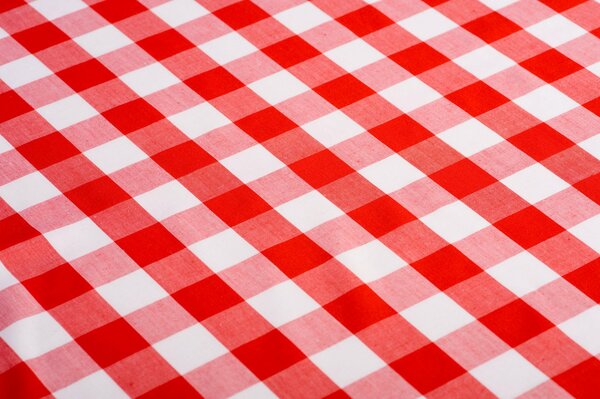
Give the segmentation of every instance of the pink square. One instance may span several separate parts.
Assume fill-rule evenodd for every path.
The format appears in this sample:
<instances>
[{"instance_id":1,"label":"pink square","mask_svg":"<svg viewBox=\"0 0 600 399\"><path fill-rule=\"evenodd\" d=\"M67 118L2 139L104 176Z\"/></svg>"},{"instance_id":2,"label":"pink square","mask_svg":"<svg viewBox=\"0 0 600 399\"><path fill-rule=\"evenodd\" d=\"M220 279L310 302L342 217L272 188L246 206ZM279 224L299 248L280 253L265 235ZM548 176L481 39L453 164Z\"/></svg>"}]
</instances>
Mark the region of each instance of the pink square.
<instances>
[{"instance_id":1,"label":"pink square","mask_svg":"<svg viewBox=\"0 0 600 399\"><path fill-rule=\"evenodd\" d=\"M41 233L46 233L69 224L74 223L84 218L86 215L80 210L70 201L63 195L58 196L31 207L21 212L22 217L37 230Z\"/></svg>"},{"instance_id":2,"label":"pink square","mask_svg":"<svg viewBox=\"0 0 600 399\"><path fill-rule=\"evenodd\" d=\"M383 193L362 176L357 173L353 173L332 182L320 190L323 195L338 207L345 212L349 212L381 197Z\"/></svg>"},{"instance_id":3,"label":"pink square","mask_svg":"<svg viewBox=\"0 0 600 399\"><path fill-rule=\"evenodd\" d=\"M132 142L144 152L150 156L187 141L189 139L183 133L167 120L163 120L129 134L128 137ZM157 140L157 136L162 139Z\"/></svg>"},{"instance_id":4,"label":"pink square","mask_svg":"<svg viewBox=\"0 0 600 399\"><path fill-rule=\"evenodd\" d=\"M504 70L486 79L486 83L503 95L510 99L514 99L522 96L545 84L542 80L523 68L517 65ZM495 112L493 110L489 112Z\"/></svg>"},{"instance_id":5,"label":"pink square","mask_svg":"<svg viewBox=\"0 0 600 399\"><path fill-rule=\"evenodd\" d=\"M145 268L146 272L155 280L167 291L171 293L186 287L211 275L212 271L206 266L194 255L188 249L178 252L153 263Z\"/></svg>"},{"instance_id":6,"label":"pink square","mask_svg":"<svg viewBox=\"0 0 600 399\"><path fill-rule=\"evenodd\" d=\"M417 217L422 217L444 206L456 201L456 198L450 194L429 178L427 177L414 182L392 194L392 197ZM427 201L423 201L423 198L427 198Z\"/></svg>"},{"instance_id":7,"label":"pink square","mask_svg":"<svg viewBox=\"0 0 600 399\"><path fill-rule=\"evenodd\" d=\"M28 361L28 365L41 380L51 391L55 391L65 387L81 379L97 370L98 366L80 346L76 342L71 342L45 354L35 359Z\"/></svg>"},{"instance_id":8,"label":"pink square","mask_svg":"<svg viewBox=\"0 0 600 399\"><path fill-rule=\"evenodd\" d=\"M312 190L310 186L288 168L282 168L258 180L251 182L248 186L273 207L275 207L296 198Z\"/></svg>"},{"instance_id":9,"label":"pink square","mask_svg":"<svg viewBox=\"0 0 600 399\"><path fill-rule=\"evenodd\" d=\"M463 308L472 315L477 318L481 317L511 302L516 299L515 295L508 290L486 273L479 273L479 274L449 288L445 293Z\"/></svg>"},{"instance_id":10,"label":"pink square","mask_svg":"<svg viewBox=\"0 0 600 399\"><path fill-rule=\"evenodd\" d=\"M18 88L16 91L19 95L33 107L38 108L60 100L73 94L73 90L65 83L55 75L51 75L35 81Z\"/></svg>"},{"instance_id":11,"label":"pink square","mask_svg":"<svg viewBox=\"0 0 600 399\"><path fill-rule=\"evenodd\" d=\"M229 397L235 393L243 390L258 382L257 377L253 374L236 358L231 354L226 354L214 360L203 366L192 371L186 375L186 380L188 380L193 387L205 397Z\"/></svg>"},{"instance_id":12,"label":"pink square","mask_svg":"<svg viewBox=\"0 0 600 399\"><path fill-rule=\"evenodd\" d=\"M573 187L570 187L540 202L535 206L564 228L568 229L596 215L598 211L597 205L591 200Z\"/></svg>"},{"instance_id":13,"label":"pink square","mask_svg":"<svg viewBox=\"0 0 600 399\"><path fill-rule=\"evenodd\" d=\"M410 113L411 117L421 124L432 133L437 134L469 119L469 115L459 107L444 98L419 108Z\"/></svg>"},{"instance_id":14,"label":"pink square","mask_svg":"<svg viewBox=\"0 0 600 399\"><path fill-rule=\"evenodd\" d=\"M419 79L443 95L449 94L477 81L475 77L453 62L446 62L419 75Z\"/></svg>"},{"instance_id":15,"label":"pink square","mask_svg":"<svg viewBox=\"0 0 600 399\"><path fill-rule=\"evenodd\" d=\"M385 367L357 381L344 389L351 397L374 397L383 398L392 393L398 397L405 398L416 398L422 396L397 373L389 367Z\"/></svg>"},{"instance_id":16,"label":"pink square","mask_svg":"<svg viewBox=\"0 0 600 399\"><path fill-rule=\"evenodd\" d=\"M36 112L33 110L24 114L0 124L2 131L2 135L15 147L35 139L50 134L56 130L44 119Z\"/></svg>"},{"instance_id":17,"label":"pink square","mask_svg":"<svg viewBox=\"0 0 600 399\"><path fill-rule=\"evenodd\" d=\"M491 226L456 243L455 246L468 257L484 269L486 269L521 252L522 248L509 238L495 228Z\"/></svg>"},{"instance_id":18,"label":"pink square","mask_svg":"<svg viewBox=\"0 0 600 399\"><path fill-rule=\"evenodd\" d=\"M578 143L597 134L600 128L600 118L590 111L582 107L578 107L567 113L548 121L549 125L574 142Z\"/></svg>"},{"instance_id":19,"label":"pink square","mask_svg":"<svg viewBox=\"0 0 600 399\"><path fill-rule=\"evenodd\" d=\"M64 263L64 261L49 243L43 236L37 236L27 241L13 246L2 251L1 256L1 260L4 265L18 281L22 281L48 271ZM30 255L35 253L35 257Z\"/></svg>"},{"instance_id":20,"label":"pink square","mask_svg":"<svg viewBox=\"0 0 600 399\"><path fill-rule=\"evenodd\" d=\"M394 154L392 150L380 141L370 134L366 133L362 133L338 144L332 148L332 152L354 169L359 170Z\"/></svg>"},{"instance_id":21,"label":"pink square","mask_svg":"<svg viewBox=\"0 0 600 399\"><path fill-rule=\"evenodd\" d=\"M376 91L380 91L390 86L390 84L395 84L411 77L412 75L387 57L372 64L366 66L354 72L354 75L362 82Z\"/></svg>"},{"instance_id":22,"label":"pink square","mask_svg":"<svg viewBox=\"0 0 600 399\"><path fill-rule=\"evenodd\" d=\"M120 317L116 312L97 292L92 290L52 309L50 313L56 320L72 337L76 338L113 321Z\"/></svg>"},{"instance_id":23,"label":"pink square","mask_svg":"<svg viewBox=\"0 0 600 399\"><path fill-rule=\"evenodd\" d=\"M0 155L0 160L3 166L2 176L0 176L0 185L3 185L36 171L34 167L26 161L24 157L16 150L11 150ZM11 212L14 213L14 211L11 207Z\"/></svg>"},{"instance_id":24,"label":"pink square","mask_svg":"<svg viewBox=\"0 0 600 399\"><path fill-rule=\"evenodd\" d=\"M277 212L272 210L256 216L236 226L236 231L247 241L258 250L261 251L288 240L298 235L298 229Z\"/></svg>"},{"instance_id":25,"label":"pink square","mask_svg":"<svg viewBox=\"0 0 600 399\"><path fill-rule=\"evenodd\" d=\"M80 275L88 281L92 286L97 287L120 277L131 272L140 269L117 245L110 245L72 261L70 263Z\"/></svg>"},{"instance_id":26,"label":"pink square","mask_svg":"<svg viewBox=\"0 0 600 399\"><path fill-rule=\"evenodd\" d=\"M311 297L320 304L326 304L362 284L362 282L350 271L338 261L336 259L332 259L322 265L304 273L295 278L294 281Z\"/></svg>"},{"instance_id":27,"label":"pink square","mask_svg":"<svg viewBox=\"0 0 600 399\"><path fill-rule=\"evenodd\" d=\"M226 229L227 225L203 204L199 205L172 216L166 219L161 222L177 239L187 246L209 237ZM192 219L195 223L189 223Z\"/></svg>"},{"instance_id":28,"label":"pink square","mask_svg":"<svg viewBox=\"0 0 600 399\"><path fill-rule=\"evenodd\" d=\"M471 323L464 327L438 340L436 344L465 369L469 370L476 367L501 354L511 348L482 324L478 323Z\"/></svg>"},{"instance_id":29,"label":"pink square","mask_svg":"<svg viewBox=\"0 0 600 399\"><path fill-rule=\"evenodd\" d=\"M320 397L325 397L339 389L316 365L309 360L305 359L278 373L268 379L265 383L275 394L281 397L289 396L291 391L299 397L313 398Z\"/></svg>"},{"instance_id":30,"label":"pink square","mask_svg":"<svg viewBox=\"0 0 600 399\"><path fill-rule=\"evenodd\" d=\"M286 276L262 255L260 256L255 256L235 266L225 270L220 273L220 277L232 288L244 298L249 298L260 293L273 286L286 280Z\"/></svg>"},{"instance_id":31,"label":"pink square","mask_svg":"<svg viewBox=\"0 0 600 399\"><path fill-rule=\"evenodd\" d=\"M366 243L372 240L372 236L368 233L358 224L345 214L313 229L307 233L307 236L328 252L335 255Z\"/></svg>"},{"instance_id":32,"label":"pink square","mask_svg":"<svg viewBox=\"0 0 600 399\"><path fill-rule=\"evenodd\" d=\"M196 142L206 151L217 159L222 159L237 153L252 146L256 143L255 140L235 125L229 123L229 125L219 128L196 139Z\"/></svg>"},{"instance_id":33,"label":"pink square","mask_svg":"<svg viewBox=\"0 0 600 399\"><path fill-rule=\"evenodd\" d=\"M11 311L3 311L0 315L0 331L17 321L41 312L45 310L40 305L21 284L14 284L0 292L0 308L4 309L8 309Z\"/></svg>"},{"instance_id":34,"label":"pink square","mask_svg":"<svg viewBox=\"0 0 600 399\"><path fill-rule=\"evenodd\" d=\"M447 245L445 241L419 220L415 220L400 227L380 238L381 241L400 256L401 258L410 263L420 259L438 250Z\"/></svg>"},{"instance_id":35,"label":"pink square","mask_svg":"<svg viewBox=\"0 0 600 399\"><path fill-rule=\"evenodd\" d=\"M308 91L296 97L291 101L280 104L277 107L282 113L299 126L312 121L337 109L333 106L322 97L317 94L313 91ZM345 109L346 113L349 109Z\"/></svg>"},{"instance_id":36,"label":"pink square","mask_svg":"<svg viewBox=\"0 0 600 399\"><path fill-rule=\"evenodd\" d=\"M132 325L134 329L142 335L149 343L153 344L161 340L187 328L196 323L195 319L170 297L167 297L126 316L126 320Z\"/></svg>"},{"instance_id":37,"label":"pink square","mask_svg":"<svg viewBox=\"0 0 600 399\"><path fill-rule=\"evenodd\" d=\"M474 155L471 159L474 162L488 173L497 179L500 180L532 165L535 161L505 140Z\"/></svg>"},{"instance_id":38,"label":"pink square","mask_svg":"<svg viewBox=\"0 0 600 399\"><path fill-rule=\"evenodd\" d=\"M267 321L245 302L242 302L219 313L203 321L203 325L224 345L228 348L236 348L265 334L274 328Z\"/></svg>"},{"instance_id":39,"label":"pink square","mask_svg":"<svg viewBox=\"0 0 600 399\"><path fill-rule=\"evenodd\" d=\"M570 233L566 231L548 239L530 249L530 252L560 275L564 275L592 261L598 256L596 252L583 243L573 237Z\"/></svg>"},{"instance_id":40,"label":"pink square","mask_svg":"<svg viewBox=\"0 0 600 399\"><path fill-rule=\"evenodd\" d=\"M594 306L594 301L565 280L563 279L557 279L541 287L537 290L525 296L525 301L553 323L557 325Z\"/></svg>"},{"instance_id":41,"label":"pink square","mask_svg":"<svg viewBox=\"0 0 600 399\"><path fill-rule=\"evenodd\" d=\"M321 308L288 323L280 328L281 332L285 335L302 351L308 356L317 353L342 340L348 337L349 333L346 328L339 323L336 319L323 309Z\"/></svg>"},{"instance_id":42,"label":"pink square","mask_svg":"<svg viewBox=\"0 0 600 399\"><path fill-rule=\"evenodd\" d=\"M89 88L79 93L86 101L100 113L104 112L120 105L137 99L138 97L132 90L121 81L117 79L113 79ZM112 130L116 129L106 121L102 121L105 128L109 128ZM95 131L101 138L107 135L104 131ZM88 139L89 140L98 139L93 137Z\"/></svg>"},{"instance_id":43,"label":"pink square","mask_svg":"<svg viewBox=\"0 0 600 399\"><path fill-rule=\"evenodd\" d=\"M465 373L434 390L428 393L427 396L436 399L441 399L451 397L462 397L481 398L495 398L495 396L484 386L470 374Z\"/></svg>"},{"instance_id":44,"label":"pink square","mask_svg":"<svg viewBox=\"0 0 600 399\"><path fill-rule=\"evenodd\" d=\"M157 222L150 216L135 200L131 199L117 204L93 215L92 219L109 237L115 240L125 237L153 224Z\"/></svg>"},{"instance_id":45,"label":"pink square","mask_svg":"<svg viewBox=\"0 0 600 399\"><path fill-rule=\"evenodd\" d=\"M136 196L151 190L172 180L172 177L165 170L160 167L151 159L146 159L126 167L111 174L112 179L131 196Z\"/></svg>"},{"instance_id":46,"label":"pink square","mask_svg":"<svg viewBox=\"0 0 600 399\"><path fill-rule=\"evenodd\" d=\"M344 108L344 113L365 129L371 129L395 118L401 116L402 112L397 108L380 96L370 96ZM376 113L371 112L373 109L377 109Z\"/></svg>"},{"instance_id":47,"label":"pink square","mask_svg":"<svg viewBox=\"0 0 600 399\"><path fill-rule=\"evenodd\" d=\"M370 284L371 288L387 303L395 310L399 312L439 292L433 285L412 267L405 267L381 279Z\"/></svg>"}]
</instances>

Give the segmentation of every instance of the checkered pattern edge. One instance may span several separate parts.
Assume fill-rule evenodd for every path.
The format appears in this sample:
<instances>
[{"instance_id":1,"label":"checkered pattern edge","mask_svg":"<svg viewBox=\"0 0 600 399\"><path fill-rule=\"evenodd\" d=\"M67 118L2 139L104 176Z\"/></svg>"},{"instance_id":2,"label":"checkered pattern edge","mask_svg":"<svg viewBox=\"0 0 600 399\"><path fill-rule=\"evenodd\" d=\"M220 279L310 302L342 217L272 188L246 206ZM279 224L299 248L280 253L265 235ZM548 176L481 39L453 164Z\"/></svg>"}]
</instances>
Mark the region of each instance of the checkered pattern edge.
<instances>
[{"instance_id":1,"label":"checkered pattern edge","mask_svg":"<svg viewBox=\"0 0 600 399\"><path fill-rule=\"evenodd\" d=\"M599 398L600 390L600 2L575 0L314 0L197 0L2 0L0 8L0 398L186 398L451 397Z\"/></svg>"}]
</instances>

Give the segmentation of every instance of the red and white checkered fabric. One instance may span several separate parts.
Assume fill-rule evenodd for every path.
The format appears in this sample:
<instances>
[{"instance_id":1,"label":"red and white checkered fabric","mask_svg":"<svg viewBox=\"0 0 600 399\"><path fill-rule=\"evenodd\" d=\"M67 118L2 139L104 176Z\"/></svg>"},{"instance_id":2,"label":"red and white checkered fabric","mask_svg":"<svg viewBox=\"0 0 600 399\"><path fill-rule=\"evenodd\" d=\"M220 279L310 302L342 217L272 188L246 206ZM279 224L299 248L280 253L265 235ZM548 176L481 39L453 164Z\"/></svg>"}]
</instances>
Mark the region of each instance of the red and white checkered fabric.
<instances>
[{"instance_id":1,"label":"red and white checkered fabric","mask_svg":"<svg viewBox=\"0 0 600 399\"><path fill-rule=\"evenodd\" d=\"M600 2L575 0L313 0L171 0L1 0L0 17L0 398L223 398L416 397L447 398L600 398Z\"/></svg>"}]
</instances>

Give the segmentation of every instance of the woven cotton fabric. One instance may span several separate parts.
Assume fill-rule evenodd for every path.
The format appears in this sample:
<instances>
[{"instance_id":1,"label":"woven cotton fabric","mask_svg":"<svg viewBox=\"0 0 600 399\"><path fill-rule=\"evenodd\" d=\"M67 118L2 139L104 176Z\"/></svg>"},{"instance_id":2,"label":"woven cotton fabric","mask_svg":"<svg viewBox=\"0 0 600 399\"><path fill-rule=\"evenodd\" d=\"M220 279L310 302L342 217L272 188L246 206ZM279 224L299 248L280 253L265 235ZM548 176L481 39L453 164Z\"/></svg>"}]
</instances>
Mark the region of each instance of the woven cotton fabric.
<instances>
[{"instance_id":1,"label":"woven cotton fabric","mask_svg":"<svg viewBox=\"0 0 600 399\"><path fill-rule=\"evenodd\" d=\"M0 397L5 398L479 398L600 398L600 2L575 0L312 0L139 0L1 0L0 5Z\"/></svg>"}]
</instances>

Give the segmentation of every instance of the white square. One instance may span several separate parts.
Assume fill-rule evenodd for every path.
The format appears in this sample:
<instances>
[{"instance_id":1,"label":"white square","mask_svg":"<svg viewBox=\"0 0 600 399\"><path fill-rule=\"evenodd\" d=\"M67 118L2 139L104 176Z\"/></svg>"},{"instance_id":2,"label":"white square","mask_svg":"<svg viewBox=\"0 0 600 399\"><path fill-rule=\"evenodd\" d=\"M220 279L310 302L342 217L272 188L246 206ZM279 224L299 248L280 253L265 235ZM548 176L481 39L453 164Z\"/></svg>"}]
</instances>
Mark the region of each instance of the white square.
<instances>
[{"instance_id":1,"label":"white square","mask_svg":"<svg viewBox=\"0 0 600 399\"><path fill-rule=\"evenodd\" d=\"M501 180L501 182L525 200L532 204L536 203L553 195L565 189L570 187L570 185L539 163L536 163L522 170Z\"/></svg>"},{"instance_id":2,"label":"white square","mask_svg":"<svg viewBox=\"0 0 600 399\"><path fill-rule=\"evenodd\" d=\"M10 88L14 89L48 76L52 74L52 71L41 62L33 55L31 54L0 66L0 79L4 81Z\"/></svg>"},{"instance_id":3,"label":"white square","mask_svg":"<svg viewBox=\"0 0 600 399\"><path fill-rule=\"evenodd\" d=\"M597 76L600 77L600 61L598 62L596 62L596 63L586 67L588 70Z\"/></svg>"},{"instance_id":4,"label":"white square","mask_svg":"<svg viewBox=\"0 0 600 399\"><path fill-rule=\"evenodd\" d=\"M279 327L289 322L299 318L311 312L316 309L320 308L319 304L307 294L291 280L287 280L284 282L276 285L247 300L250 306L251 306L275 327Z\"/></svg>"},{"instance_id":5,"label":"white square","mask_svg":"<svg viewBox=\"0 0 600 399\"><path fill-rule=\"evenodd\" d=\"M7 32L1 28L0 29L0 39L2 39L9 36Z\"/></svg>"},{"instance_id":6,"label":"white square","mask_svg":"<svg viewBox=\"0 0 600 399\"><path fill-rule=\"evenodd\" d=\"M424 177L423 173L403 158L396 154L394 154L386 158L370 165L360 170L359 173L382 191L387 194L394 192Z\"/></svg>"},{"instance_id":7,"label":"white square","mask_svg":"<svg viewBox=\"0 0 600 399\"><path fill-rule=\"evenodd\" d=\"M480 0L481 2L482 3L488 7L493 10L498 10L505 7L518 1L519 0Z\"/></svg>"},{"instance_id":8,"label":"white square","mask_svg":"<svg viewBox=\"0 0 600 399\"><path fill-rule=\"evenodd\" d=\"M259 252L232 229L228 229L219 233L193 244L189 247L191 251L209 267L213 272L217 273L241 262L255 255Z\"/></svg>"},{"instance_id":9,"label":"white square","mask_svg":"<svg viewBox=\"0 0 600 399\"><path fill-rule=\"evenodd\" d=\"M577 144L596 158L600 160L600 134L597 134ZM0 143L0 154L2 151Z\"/></svg>"},{"instance_id":10,"label":"white square","mask_svg":"<svg viewBox=\"0 0 600 399\"><path fill-rule=\"evenodd\" d=\"M568 231L595 251L600 253L600 214L599 214L575 226L570 228Z\"/></svg>"},{"instance_id":11,"label":"white square","mask_svg":"<svg viewBox=\"0 0 600 399\"><path fill-rule=\"evenodd\" d=\"M108 375L104 370L99 370L94 373L87 376L77 381L72 384L53 393L54 396L58 399L78 399L82 398L91 399L98 399L113 398L118 399L122 398L125 399L129 397Z\"/></svg>"},{"instance_id":12,"label":"white square","mask_svg":"<svg viewBox=\"0 0 600 399\"><path fill-rule=\"evenodd\" d=\"M476 119L472 118L449 129L436 136L453 148L464 156L469 157L496 144L503 142L504 139L485 125L480 122Z\"/></svg>"},{"instance_id":13,"label":"white square","mask_svg":"<svg viewBox=\"0 0 600 399\"><path fill-rule=\"evenodd\" d=\"M19 282L5 266L0 261L0 291L1 291Z\"/></svg>"},{"instance_id":14,"label":"white square","mask_svg":"<svg viewBox=\"0 0 600 399\"><path fill-rule=\"evenodd\" d=\"M369 283L377 280L398 270L408 264L378 240L374 240L368 243L352 249L336 256L341 263L349 269L365 283Z\"/></svg>"},{"instance_id":15,"label":"white square","mask_svg":"<svg viewBox=\"0 0 600 399\"><path fill-rule=\"evenodd\" d=\"M436 100L442 97L439 93L429 86L424 83L416 77L412 77L385 89L379 93L382 97L402 111L408 113Z\"/></svg>"},{"instance_id":16,"label":"white square","mask_svg":"<svg viewBox=\"0 0 600 399\"><path fill-rule=\"evenodd\" d=\"M4 137L0 135L0 154L2 154L11 150L14 148Z\"/></svg>"},{"instance_id":17,"label":"white square","mask_svg":"<svg viewBox=\"0 0 600 399\"><path fill-rule=\"evenodd\" d=\"M72 342L72 338L50 314L45 311L19 320L10 325L0 332L0 336L13 350L23 361L35 358L63 345Z\"/></svg>"},{"instance_id":18,"label":"white square","mask_svg":"<svg viewBox=\"0 0 600 399\"><path fill-rule=\"evenodd\" d=\"M173 180L152 190L137 196L134 199L151 215L157 220L161 221L171 216L199 205L200 201L177 180Z\"/></svg>"},{"instance_id":19,"label":"white square","mask_svg":"<svg viewBox=\"0 0 600 399\"><path fill-rule=\"evenodd\" d=\"M121 76L120 79L135 92L142 97L157 92L180 82L179 79L161 64L157 62L127 73Z\"/></svg>"},{"instance_id":20,"label":"white square","mask_svg":"<svg viewBox=\"0 0 600 399\"><path fill-rule=\"evenodd\" d=\"M224 126L230 123L230 120L210 104L207 102L203 103L169 117L168 118L173 124L191 139L194 139L213 130Z\"/></svg>"},{"instance_id":21,"label":"white square","mask_svg":"<svg viewBox=\"0 0 600 399\"><path fill-rule=\"evenodd\" d=\"M355 336L351 336L318 353L310 356L311 361L340 387L345 387L382 368L386 365L376 354Z\"/></svg>"},{"instance_id":22,"label":"white square","mask_svg":"<svg viewBox=\"0 0 600 399\"><path fill-rule=\"evenodd\" d=\"M0 187L0 197L17 212L19 212L30 207L46 201L61 194L59 190L38 171L32 173L12 181Z\"/></svg>"},{"instance_id":23,"label":"white square","mask_svg":"<svg viewBox=\"0 0 600 399\"><path fill-rule=\"evenodd\" d=\"M508 68L516 64L512 59L511 59L488 45L482 47L461 56L453 60L457 64L464 69L480 79L484 79Z\"/></svg>"},{"instance_id":24,"label":"white square","mask_svg":"<svg viewBox=\"0 0 600 399\"><path fill-rule=\"evenodd\" d=\"M345 213L337 207L316 190L310 192L294 199L275 208L277 211L301 231L306 232L322 224L338 217Z\"/></svg>"},{"instance_id":25,"label":"white square","mask_svg":"<svg viewBox=\"0 0 600 399\"><path fill-rule=\"evenodd\" d=\"M420 218L422 222L448 242L453 243L461 240L490 225L487 221L459 200L448 205L444 206L429 214Z\"/></svg>"},{"instance_id":26,"label":"white square","mask_svg":"<svg viewBox=\"0 0 600 399\"><path fill-rule=\"evenodd\" d=\"M28 4L49 20L53 20L72 13L87 7L87 6L82 0L37 0Z\"/></svg>"},{"instance_id":27,"label":"white square","mask_svg":"<svg viewBox=\"0 0 600 399\"><path fill-rule=\"evenodd\" d=\"M323 54L347 71L352 72L382 59L386 57L377 50L361 39L357 39L326 52Z\"/></svg>"},{"instance_id":28,"label":"white square","mask_svg":"<svg viewBox=\"0 0 600 399\"><path fill-rule=\"evenodd\" d=\"M525 29L534 36L546 43L552 47L557 47L563 44L587 33L583 28L561 15L557 14L536 24L535 24Z\"/></svg>"},{"instance_id":29,"label":"white square","mask_svg":"<svg viewBox=\"0 0 600 399\"><path fill-rule=\"evenodd\" d=\"M429 339L435 341L473 322L475 318L467 312L454 301L444 293L441 292L420 302L399 313Z\"/></svg>"},{"instance_id":30,"label":"white square","mask_svg":"<svg viewBox=\"0 0 600 399\"><path fill-rule=\"evenodd\" d=\"M537 118L542 121L546 121L569 111L579 106L575 101L550 85L545 85L528 93L514 100L516 104Z\"/></svg>"},{"instance_id":31,"label":"white square","mask_svg":"<svg viewBox=\"0 0 600 399\"><path fill-rule=\"evenodd\" d=\"M263 382L259 382L229 397L229 399L279 399Z\"/></svg>"},{"instance_id":32,"label":"white square","mask_svg":"<svg viewBox=\"0 0 600 399\"><path fill-rule=\"evenodd\" d=\"M243 182L248 183L282 168L286 165L274 156L261 145L255 145L220 161L226 168Z\"/></svg>"},{"instance_id":33,"label":"white square","mask_svg":"<svg viewBox=\"0 0 600 399\"><path fill-rule=\"evenodd\" d=\"M135 271L103 285L95 289L121 316L124 316L153 303L168 296L167 292L151 277L142 269Z\"/></svg>"},{"instance_id":34,"label":"white square","mask_svg":"<svg viewBox=\"0 0 600 399\"><path fill-rule=\"evenodd\" d=\"M113 242L91 219L86 218L79 221L44 234L45 237L59 254L67 261L71 261L105 246Z\"/></svg>"},{"instance_id":35,"label":"white square","mask_svg":"<svg viewBox=\"0 0 600 399\"><path fill-rule=\"evenodd\" d=\"M593 356L600 354L600 305L594 305L594 306L562 323L557 327L569 337Z\"/></svg>"},{"instance_id":36,"label":"white square","mask_svg":"<svg viewBox=\"0 0 600 399\"><path fill-rule=\"evenodd\" d=\"M418 38L424 41L456 28L458 25L448 18L434 9L429 7L427 10L417 14L398 22L400 26L408 31Z\"/></svg>"},{"instance_id":37,"label":"white square","mask_svg":"<svg viewBox=\"0 0 600 399\"><path fill-rule=\"evenodd\" d=\"M227 348L222 344L205 328L201 324L196 324L188 328L166 338L152 345L157 351L179 374L183 375L227 353Z\"/></svg>"},{"instance_id":38,"label":"white square","mask_svg":"<svg viewBox=\"0 0 600 399\"><path fill-rule=\"evenodd\" d=\"M147 155L138 147L126 137L123 136L88 150L82 153L89 159L101 170L106 174L109 174L146 159Z\"/></svg>"},{"instance_id":39,"label":"white square","mask_svg":"<svg viewBox=\"0 0 600 399\"><path fill-rule=\"evenodd\" d=\"M344 141L361 133L364 132L364 129L341 111L337 110L331 113L305 124L300 127L326 147L330 147Z\"/></svg>"},{"instance_id":40,"label":"white square","mask_svg":"<svg viewBox=\"0 0 600 399\"><path fill-rule=\"evenodd\" d=\"M304 3L288 9L275 15L274 18L296 34L304 32L331 20L329 16L313 4L308 2Z\"/></svg>"},{"instance_id":41,"label":"white square","mask_svg":"<svg viewBox=\"0 0 600 399\"><path fill-rule=\"evenodd\" d=\"M247 85L247 86L260 96L270 104L274 105L303 93L309 90L308 86L307 86L286 70L282 70L280 71Z\"/></svg>"},{"instance_id":42,"label":"white square","mask_svg":"<svg viewBox=\"0 0 600 399\"><path fill-rule=\"evenodd\" d=\"M560 276L528 252L524 251L486 270L493 278L515 294L520 297L534 291L550 282L559 278Z\"/></svg>"},{"instance_id":43,"label":"white square","mask_svg":"<svg viewBox=\"0 0 600 399\"><path fill-rule=\"evenodd\" d=\"M151 9L152 11L168 24L172 27L176 27L210 13L208 11L194 0L172 0Z\"/></svg>"},{"instance_id":44,"label":"white square","mask_svg":"<svg viewBox=\"0 0 600 399\"><path fill-rule=\"evenodd\" d=\"M512 349L469 371L473 376L499 398L515 398L544 382L548 380L548 377L535 367L516 351Z\"/></svg>"},{"instance_id":45,"label":"white square","mask_svg":"<svg viewBox=\"0 0 600 399\"><path fill-rule=\"evenodd\" d=\"M88 119L98 114L96 110L81 97L77 93L37 109L35 110L57 130L60 130L71 126Z\"/></svg>"},{"instance_id":46,"label":"white square","mask_svg":"<svg viewBox=\"0 0 600 399\"><path fill-rule=\"evenodd\" d=\"M81 47L94 57L98 57L124 47L133 43L134 42L130 39L113 25L108 25L87 33L73 39Z\"/></svg>"},{"instance_id":47,"label":"white square","mask_svg":"<svg viewBox=\"0 0 600 399\"><path fill-rule=\"evenodd\" d=\"M256 51L258 51L256 47L236 32L232 32L200 45L199 48L219 64L223 65L234 60L241 58Z\"/></svg>"}]
</instances>

